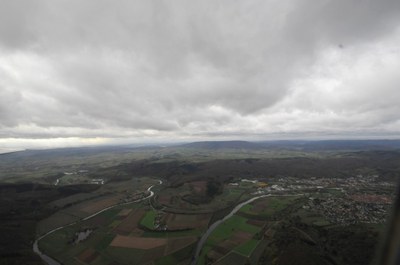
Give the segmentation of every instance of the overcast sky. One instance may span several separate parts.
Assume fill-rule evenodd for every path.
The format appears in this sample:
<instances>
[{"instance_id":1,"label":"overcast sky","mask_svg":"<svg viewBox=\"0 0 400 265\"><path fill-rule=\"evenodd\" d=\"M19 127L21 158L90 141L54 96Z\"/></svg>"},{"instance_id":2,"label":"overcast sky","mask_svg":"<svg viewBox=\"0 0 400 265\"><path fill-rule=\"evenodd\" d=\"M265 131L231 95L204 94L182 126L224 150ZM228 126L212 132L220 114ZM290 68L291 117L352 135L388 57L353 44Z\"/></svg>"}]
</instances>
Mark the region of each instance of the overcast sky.
<instances>
[{"instance_id":1,"label":"overcast sky","mask_svg":"<svg viewBox=\"0 0 400 265\"><path fill-rule=\"evenodd\" d=\"M309 139L332 138L399 138L400 132L400 1L396 0L316 0L175 1L104 1L59 0L37 1L0 0L0 149L65 146L109 143L235 139L257 140L301 138Z\"/></svg>"}]
</instances>

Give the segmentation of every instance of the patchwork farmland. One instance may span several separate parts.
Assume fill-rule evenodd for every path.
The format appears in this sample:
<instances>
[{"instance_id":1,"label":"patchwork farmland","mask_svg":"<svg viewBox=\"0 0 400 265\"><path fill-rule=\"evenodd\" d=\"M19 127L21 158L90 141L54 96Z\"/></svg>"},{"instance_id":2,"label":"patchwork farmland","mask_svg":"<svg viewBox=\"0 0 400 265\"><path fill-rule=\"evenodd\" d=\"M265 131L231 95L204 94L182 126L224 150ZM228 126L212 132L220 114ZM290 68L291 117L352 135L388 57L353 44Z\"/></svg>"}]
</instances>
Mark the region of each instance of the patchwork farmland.
<instances>
[{"instance_id":1,"label":"patchwork farmland","mask_svg":"<svg viewBox=\"0 0 400 265\"><path fill-rule=\"evenodd\" d=\"M190 260L195 243L197 242L199 231L192 229L187 229L183 231L174 232L168 231L159 231L152 227L148 228L142 226L143 220L148 223L152 223L153 210L145 203L138 203L129 205L121 206L108 210L88 220L80 222L74 225L66 227L49 235L39 242L39 247L51 256L55 257L64 264L76 264L79 259L79 263L90 264L109 264L113 262L120 264L138 264L150 262L163 263L157 259L173 260L179 262L185 260ZM73 243L76 232L84 229L92 229L94 233L85 240L77 244ZM190 218L195 225L193 226L205 229L207 225L203 218L195 216ZM145 220L146 216L150 216L149 220ZM198 224L195 223L199 219Z\"/></svg>"},{"instance_id":2,"label":"patchwork farmland","mask_svg":"<svg viewBox=\"0 0 400 265\"><path fill-rule=\"evenodd\" d=\"M212 264L227 265L236 264L240 265L251 264L259 260L264 250L268 243L270 234L279 221L275 219L275 214L284 210L300 199L296 196L292 197L271 197L259 199L243 206L237 213L222 223L210 234L201 251L197 264L201 265L206 264Z\"/></svg>"},{"instance_id":3,"label":"patchwork farmland","mask_svg":"<svg viewBox=\"0 0 400 265\"><path fill-rule=\"evenodd\" d=\"M248 198L253 185L246 183L236 186L225 185L223 191L210 203L198 205L188 203L185 199L188 193L197 196L206 196L207 181L196 181L187 183L180 187L175 188L156 186L157 194L154 199L141 201L137 203L126 203L127 198L140 198L147 187L158 183L158 181L143 177L139 182L132 184L127 182L123 186L120 182L106 192L100 189L96 195L86 196L75 196L69 199L65 199L52 203L61 208L56 214L42 221L38 228L38 232L43 233L60 226L74 222L76 223L54 232L39 241L39 247L48 255L55 258L64 264L132 264L189 264L193 258L194 250L200 237L222 212L220 210L234 205L241 199ZM247 223L244 217L237 216L244 232L233 233L230 240L235 246L250 240L254 234L262 229L262 225ZM87 230L93 231L88 237L78 243L74 243L78 232ZM85 220L82 219L110 206L121 204ZM242 252L246 251L248 247L244 246Z\"/></svg>"},{"instance_id":4,"label":"patchwork farmland","mask_svg":"<svg viewBox=\"0 0 400 265\"><path fill-rule=\"evenodd\" d=\"M289 253L306 264L330 264L328 258L334 257L342 245L331 244L326 248L321 248L327 241L328 236L343 241L342 229L326 210L335 202L342 200L344 191L330 188L297 188L301 185L286 185L286 191L282 191L282 179L276 179L274 184L248 179L229 179L225 182L195 180L179 184L163 183L158 180L143 177L139 179L135 179L108 184L107 188L98 189L89 196L74 196L53 202L51 206L60 208L57 212L39 224L38 233L42 234L50 229L73 223L48 235L39 241L39 248L49 256L53 257L63 264L123 265L128 264L140 264L165 265L169 264L226 265L264 264L264 261L284 260ZM389 197L385 195L369 195L357 191L348 196L357 203L367 200L370 208L374 209L372 203L386 204ZM360 232L356 239L360 242L366 239L364 230L373 235L379 233L379 225L371 225L367 227L348 228L353 233ZM91 231L86 237L77 242L77 235ZM213 230L214 222L225 219ZM208 235L203 245L201 238L204 234ZM104 211L100 211L112 205L116 206ZM337 259L339 265L348 264ZM343 212L350 208L341 207ZM225 218L232 211L236 213ZM255 196L260 199L251 201ZM243 205L241 202L252 201Z\"/></svg>"}]
</instances>

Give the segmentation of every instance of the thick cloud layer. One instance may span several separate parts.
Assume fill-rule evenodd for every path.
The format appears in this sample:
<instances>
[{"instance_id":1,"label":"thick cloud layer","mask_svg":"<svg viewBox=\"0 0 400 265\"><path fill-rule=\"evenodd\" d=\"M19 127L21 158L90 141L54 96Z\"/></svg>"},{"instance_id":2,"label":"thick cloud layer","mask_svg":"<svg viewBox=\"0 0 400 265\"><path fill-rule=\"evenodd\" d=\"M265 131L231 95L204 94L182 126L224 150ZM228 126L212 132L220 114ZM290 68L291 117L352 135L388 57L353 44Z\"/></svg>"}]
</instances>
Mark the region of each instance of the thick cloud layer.
<instances>
[{"instance_id":1,"label":"thick cloud layer","mask_svg":"<svg viewBox=\"0 0 400 265\"><path fill-rule=\"evenodd\" d=\"M286 137L322 137L331 135L339 137L398 137L400 130L399 102L400 36L400 2L396 0L376 1L369 0L285 1L112 1L108 0L78 1L32 1L4 0L0 3L0 146L27 146L31 143L55 142L59 145L89 142L99 139L103 141L138 141L215 138L247 138L262 139Z\"/></svg>"}]
</instances>

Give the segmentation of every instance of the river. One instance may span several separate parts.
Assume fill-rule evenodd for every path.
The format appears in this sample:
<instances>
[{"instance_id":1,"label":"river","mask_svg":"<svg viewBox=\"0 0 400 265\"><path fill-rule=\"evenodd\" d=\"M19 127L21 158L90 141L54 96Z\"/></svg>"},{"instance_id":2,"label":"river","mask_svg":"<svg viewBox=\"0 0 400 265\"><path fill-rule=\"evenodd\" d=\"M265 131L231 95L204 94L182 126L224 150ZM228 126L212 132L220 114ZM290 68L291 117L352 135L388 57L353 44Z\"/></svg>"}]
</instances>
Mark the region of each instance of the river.
<instances>
[{"instance_id":1,"label":"river","mask_svg":"<svg viewBox=\"0 0 400 265\"><path fill-rule=\"evenodd\" d=\"M33 245L33 251L40 256L43 261L49 265L61 265L61 263L60 263L54 259L40 251L38 244L39 241L50 234L55 232L66 227L73 225L79 222L87 220L105 211L118 206L139 202L145 200L154 196L154 192L151 189L156 185L152 185L146 190L150 192L149 196L146 197L135 201L117 204L103 209L97 212L78 221L59 227L52 230L43 235L36 239ZM161 185L163 181L159 180L159 185Z\"/></svg>"},{"instance_id":2,"label":"river","mask_svg":"<svg viewBox=\"0 0 400 265\"><path fill-rule=\"evenodd\" d=\"M227 215L222 219L217 221L211 225L201 238L196 248L196 250L195 255L192 262L192 265L196 265L201 250L204 244L209 236L217 226L226 220L231 217L243 207L243 206L256 200L263 197L272 196L270 195L262 195L260 196L254 197L246 201L239 204Z\"/></svg>"},{"instance_id":3,"label":"river","mask_svg":"<svg viewBox=\"0 0 400 265\"><path fill-rule=\"evenodd\" d=\"M195 254L192 261L191 265L196 265L201 250L204 244L209 236L217 226L226 220L231 217L237 212L245 205L254 201L260 198L274 196L283 196L281 195L276 195L269 194L265 195L261 195L250 199L239 204L227 215L222 219L217 221L211 225L203 235L197 245ZM138 202L149 198L153 196L154 192L150 190L155 186L153 185L146 190L150 191L150 195L145 198L132 202L114 205L104 209L98 212L79 221L57 228L43 235L37 239L34 243L33 247L33 251L39 255L48 265L62 265L57 261L41 252L38 246L38 241L50 234L65 227L76 224L78 222L89 219L105 211L114 207L130 203ZM298 196L304 194L297 194L295 195L282 195L285 196ZM161 185L163 181L159 180L159 184Z\"/></svg>"},{"instance_id":4,"label":"river","mask_svg":"<svg viewBox=\"0 0 400 265\"><path fill-rule=\"evenodd\" d=\"M274 197L285 196L300 196L304 194L298 194L292 195L294 194L288 195L290 194L284 195L278 195L268 194L266 195L261 195L250 199L237 205L231 212L222 219L217 221L211 225L203 235L200 240L196 248L196 251L192 261L191 265L196 265L199 256L202 248L204 244L209 236L217 226L226 220L231 217L237 212L245 205L254 201L260 198L267 197L276 196Z\"/></svg>"}]
</instances>

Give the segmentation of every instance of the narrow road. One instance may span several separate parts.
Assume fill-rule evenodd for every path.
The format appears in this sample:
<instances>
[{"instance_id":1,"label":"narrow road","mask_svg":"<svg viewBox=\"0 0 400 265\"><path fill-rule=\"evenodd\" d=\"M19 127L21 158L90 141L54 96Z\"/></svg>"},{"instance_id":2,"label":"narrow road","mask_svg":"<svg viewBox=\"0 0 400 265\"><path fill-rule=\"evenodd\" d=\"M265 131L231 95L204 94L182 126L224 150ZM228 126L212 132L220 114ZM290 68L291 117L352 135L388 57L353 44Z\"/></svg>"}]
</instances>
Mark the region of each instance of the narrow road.
<instances>
[{"instance_id":1,"label":"narrow road","mask_svg":"<svg viewBox=\"0 0 400 265\"><path fill-rule=\"evenodd\" d=\"M155 195L154 194L154 193L151 189L156 185L152 185L146 190L150 192L150 193L147 197L134 201L113 205L103 209L97 212L78 221L73 222L69 224L56 228L48 232L36 239L33 245L33 251L41 257L43 261L49 265L61 265L59 262L47 255L40 251L38 244L39 241L45 237L59 230L64 228L75 224L79 222L87 220L94 217L103 212L115 207L128 204L135 203L148 199ZM159 180L159 185L161 185L163 180Z\"/></svg>"}]
</instances>

